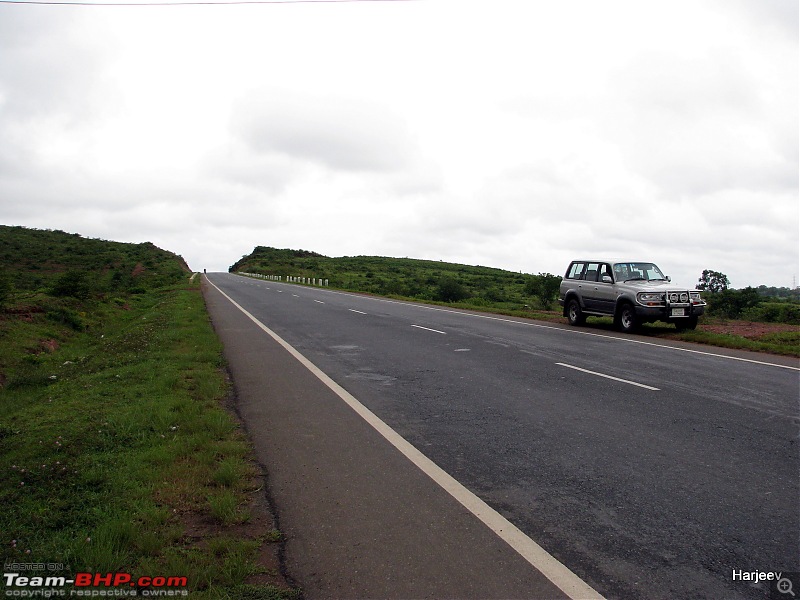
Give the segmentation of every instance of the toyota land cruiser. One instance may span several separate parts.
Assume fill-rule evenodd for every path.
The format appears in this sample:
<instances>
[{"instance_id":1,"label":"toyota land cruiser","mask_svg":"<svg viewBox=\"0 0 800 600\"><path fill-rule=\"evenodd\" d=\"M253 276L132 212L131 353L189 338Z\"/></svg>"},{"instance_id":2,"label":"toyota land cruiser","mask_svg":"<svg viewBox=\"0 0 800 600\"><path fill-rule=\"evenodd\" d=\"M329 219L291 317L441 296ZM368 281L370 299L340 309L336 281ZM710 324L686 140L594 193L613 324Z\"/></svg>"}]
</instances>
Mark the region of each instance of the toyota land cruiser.
<instances>
[{"instance_id":1,"label":"toyota land cruiser","mask_svg":"<svg viewBox=\"0 0 800 600\"><path fill-rule=\"evenodd\" d=\"M699 291L674 286L655 264L648 262L600 260L574 260L569 266L560 286L559 301L570 324L582 325L588 316L613 316L616 327L626 332L632 332L643 322L662 321L675 324L678 329L694 329L705 309L705 303Z\"/></svg>"}]
</instances>

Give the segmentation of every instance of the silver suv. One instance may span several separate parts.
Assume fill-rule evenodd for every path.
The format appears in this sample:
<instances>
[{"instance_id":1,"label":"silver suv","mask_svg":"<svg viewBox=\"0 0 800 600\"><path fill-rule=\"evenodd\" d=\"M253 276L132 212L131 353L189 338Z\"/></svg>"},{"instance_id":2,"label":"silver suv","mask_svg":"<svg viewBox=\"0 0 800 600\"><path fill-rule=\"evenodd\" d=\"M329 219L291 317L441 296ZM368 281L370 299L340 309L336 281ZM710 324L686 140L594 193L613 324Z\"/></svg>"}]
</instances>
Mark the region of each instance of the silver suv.
<instances>
[{"instance_id":1,"label":"silver suv","mask_svg":"<svg viewBox=\"0 0 800 600\"><path fill-rule=\"evenodd\" d=\"M569 266L560 286L559 301L570 324L582 325L588 316L613 316L616 327L626 332L634 331L642 322L662 321L675 324L678 329L696 329L699 316L704 313L706 303L702 299L699 290L691 290L674 286L655 264L649 262L598 260L574 260Z\"/></svg>"}]
</instances>

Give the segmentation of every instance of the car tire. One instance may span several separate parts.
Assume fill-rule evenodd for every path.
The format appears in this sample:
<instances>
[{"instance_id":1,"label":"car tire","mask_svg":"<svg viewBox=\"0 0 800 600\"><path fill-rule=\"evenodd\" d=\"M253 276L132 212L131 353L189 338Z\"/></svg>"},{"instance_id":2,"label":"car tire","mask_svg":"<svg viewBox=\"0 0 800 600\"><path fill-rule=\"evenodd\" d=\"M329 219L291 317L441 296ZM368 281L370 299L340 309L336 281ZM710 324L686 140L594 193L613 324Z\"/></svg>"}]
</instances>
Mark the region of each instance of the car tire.
<instances>
[{"instance_id":1,"label":"car tire","mask_svg":"<svg viewBox=\"0 0 800 600\"><path fill-rule=\"evenodd\" d=\"M585 324L586 318L581 309L579 301L574 298L567 303L567 318L570 325L579 326Z\"/></svg>"},{"instance_id":2,"label":"car tire","mask_svg":"<svg viewBox=\"0 0 800 600\"><path fill-rule=\"evenodd\" d=\"M634 306L632 304L625 302L619 309L617 313L616 323L619 330L628 333L634 332L639 327L639 320L636 314Z\"/></svg>"}]
</instances>

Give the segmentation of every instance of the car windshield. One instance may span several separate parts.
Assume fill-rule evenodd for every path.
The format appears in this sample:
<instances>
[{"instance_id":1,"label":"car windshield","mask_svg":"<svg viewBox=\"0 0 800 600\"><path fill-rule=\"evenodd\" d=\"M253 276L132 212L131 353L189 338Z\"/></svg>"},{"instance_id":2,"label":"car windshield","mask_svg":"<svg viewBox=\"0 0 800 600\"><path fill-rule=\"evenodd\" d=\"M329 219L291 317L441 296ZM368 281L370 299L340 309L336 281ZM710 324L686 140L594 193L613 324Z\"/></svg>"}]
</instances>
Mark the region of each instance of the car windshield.
<instances>
[{"instance_id":1,"label":"car windshield","mask_svg":"<svg viewBox=\"0 0 800 600\"><path fill-rule=\"evenodd\" d=\"M655 264L651 263L615 263L613 267L616 281L624 281L643 280L647 281L666 280L665 276Z\"/></svg>"}]
</instances>

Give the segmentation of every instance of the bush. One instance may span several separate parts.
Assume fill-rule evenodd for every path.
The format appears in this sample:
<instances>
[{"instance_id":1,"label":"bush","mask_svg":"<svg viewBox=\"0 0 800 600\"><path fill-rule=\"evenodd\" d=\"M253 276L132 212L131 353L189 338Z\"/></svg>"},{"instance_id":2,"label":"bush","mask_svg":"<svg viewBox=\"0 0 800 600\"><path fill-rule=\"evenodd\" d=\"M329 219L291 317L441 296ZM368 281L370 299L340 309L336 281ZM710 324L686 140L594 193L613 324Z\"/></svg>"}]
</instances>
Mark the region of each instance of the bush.
<instances>
[{"instance_id":1,"label":"bush","mask_svg":"<svg viewBox=\"0 0 800 600\"><path fill-rule=\"evenodd\" d=\"M748 287L741 290L725 290L720 292L709 294L706 298L708 302L708 314L715 316L719 316L724 318L735 319L740 318L743 312L756 306L761 303L761 297L756 289L751 287Z\"/></svg>"},{"instance_id":2,"label":"bush","mask_svg":"<svg viewBox=\"0 0 800 600\"><path fill-rule=\"evenodd\" d=\"M46 316L49 320L66 325L77 331L83 331L86 327L85 322L78 313L70 309L62 307L57 307L46 310Z\"/></svg>"},{"instance_id":3,"label":"bush","mask_svg":"<svg viewBox=\"0 0 800 600\"><path fill-rule=\"evenodd\" d=\"M79 299L87 299L90 294L90 287L86 276L86 272L72 270L65 273L58 278L50 291L50 294L57 297L73 297Z\"/></svg>"},{"instance_id":4,"label":"bush","mask_svg":"<svg viewBox=\"0 0 800 600\"><path fill-rule=\"evenodd\" d=\"M449 278L442 278L438 284L436 292L436 299L445 302L457 302L466 299L469 295L465 288L460 283L453 279Z\"/></svg>"},{"instance_id":5,"label":"bush","mask_svg":"<svg viewBox=\"0 0 800 600\"><path fill-rule=\"evenodd\" d=\"M541 273L538 275L530 276L525 283L525 292L529 295L538 298L544 310L550 310L554 301L557 299L561 281L561 277L548 273Z\"/></svg>"},{"instance_id":6,"label":"bush","mask_svg":"<svg viewBox=\"0 0 800 600\"><path fill-rule=\"evenodd\" d=\"M3 309L10 300L11 299L12 289L11 279L8 273L4 270L0 270L0 309Z\"/></svg>"},{"instance_id":7,"label":"bush","mask_svg":"<svg viewBox=\"0 0 800 600\"><path fill-rule=\"evenodd\" d=\"M758 305L751 307L743 311L741 315L743 319L754 321L776 323L800 324L800 304L784 302L763 302Z\"/></svg>"}]
</instances>

